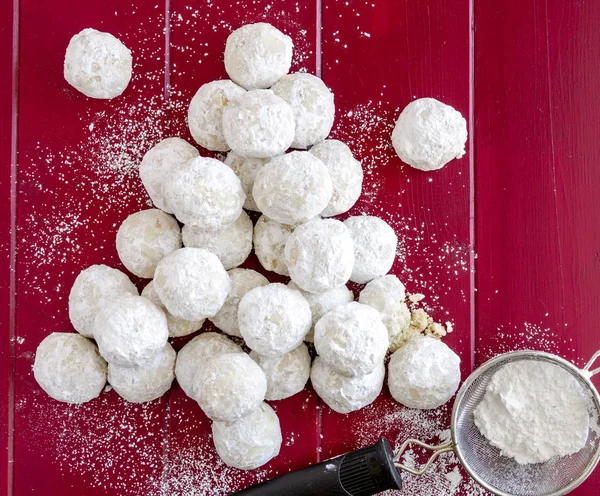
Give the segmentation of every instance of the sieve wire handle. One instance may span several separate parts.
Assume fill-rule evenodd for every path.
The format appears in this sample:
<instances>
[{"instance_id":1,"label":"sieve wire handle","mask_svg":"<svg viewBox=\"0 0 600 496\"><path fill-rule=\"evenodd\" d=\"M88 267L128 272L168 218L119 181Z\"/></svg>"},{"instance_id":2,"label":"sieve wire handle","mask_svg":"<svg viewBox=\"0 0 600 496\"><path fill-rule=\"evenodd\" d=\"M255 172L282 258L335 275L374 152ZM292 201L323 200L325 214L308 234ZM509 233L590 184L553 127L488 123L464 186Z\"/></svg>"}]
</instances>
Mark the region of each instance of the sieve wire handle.
<instances>
[{"instance_id":1,"label":"sieve wire handle","mask_svg":"<svg viewBox=\"0 0 600 496\"><path fill-rule=\"evenodd\" d=\"M394 465L398 468L411 474L419 476L425 473L431 465L441 454L454 451L454 446L452 440L439 445L431 445L416 439L407 439L396 453L394 457ZM417 445L428 450L433 452L425 464L419 469L412 468L400 463L402 456L408 447L413 444Z\"/></svg>"},{"instance_id":2,"label":"sieve wire handle","mask_svg":"<svg viewBox=\"0 0 600 496\"><path fill-rule=\"evenodd\" d=\"M596 368L597 369L590 370L590 369L594 363L600 356L600 350L598 350L591 358L585 366L584 365L583 371L585 371L587 376L591 377L598 373L600 373L600 367Z\"/></svg>"}]
</instances>

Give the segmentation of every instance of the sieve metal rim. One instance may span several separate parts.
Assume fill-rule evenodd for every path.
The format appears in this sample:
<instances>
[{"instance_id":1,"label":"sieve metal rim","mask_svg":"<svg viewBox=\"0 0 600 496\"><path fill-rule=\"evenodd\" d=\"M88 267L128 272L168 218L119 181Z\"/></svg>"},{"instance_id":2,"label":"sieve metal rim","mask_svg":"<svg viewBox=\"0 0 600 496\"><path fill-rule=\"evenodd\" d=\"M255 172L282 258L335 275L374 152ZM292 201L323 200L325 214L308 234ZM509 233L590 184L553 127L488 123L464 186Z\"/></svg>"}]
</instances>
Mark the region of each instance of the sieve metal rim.
<instances>
[{"instance_id":1,"label":"sieve metal rim","mask_svg":"<svg viewBox=\"0 0 600 496\"><path fill-rule=\"evenodd\" d=\"M600 355L600 351L595 353L585 367L581 369L570 362L554 354L535 350L519 350L498 355L484 363L473 371L465 381L456 395L452 411L450 429L453 449L459 461L469 475L473 479L485 489L498 496L514 496L489 485L471 468L466 460L456 435L456 427L461 404L467 391L474 382L486 371L504 361L521 357L533 358L542 358L548 361L558 363L567 368L586 383L598 406L600 406L600 395L591 381L591 377L596 373L600 372L600 368L590 372L590 367ZM572 491L586 480L600 462L600 445L596 450L586 469L579 476L563 489L551 493L545 496L562 496Z\"/></svg>"}]
</instances>

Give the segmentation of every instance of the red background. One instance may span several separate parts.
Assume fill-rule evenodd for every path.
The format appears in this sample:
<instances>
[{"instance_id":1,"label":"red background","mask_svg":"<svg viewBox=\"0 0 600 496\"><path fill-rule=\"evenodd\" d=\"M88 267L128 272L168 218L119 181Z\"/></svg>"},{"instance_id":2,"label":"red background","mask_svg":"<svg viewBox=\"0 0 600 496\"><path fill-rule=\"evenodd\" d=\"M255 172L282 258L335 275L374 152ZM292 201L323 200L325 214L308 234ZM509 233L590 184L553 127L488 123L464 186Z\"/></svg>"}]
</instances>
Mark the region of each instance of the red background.
<instances>
[{"instance_id":1,"label":"red background","mask_svg":"<svg viewBox=\"0 0 600 496\"><path fill-rule=\"evenodd\" d=\"M332 412L309 390L275 405L285 434L281 455L262 470L246 473L224 468L213 451L208 420L177 386L159 400L144 406L127 405L112 392L79 408L58 404L41 392L30 373L36 346L49 332L70 330L65 299L76 274L91 263L102 263L121 268L114 246L115 227L128 215L149 205L135 169L143 153L163 137L176 134L190 140L185 124L186 103L201 84L225 76L221 55L228 32L244 23L266 20L291 35L296 45L294 67L320 75L335 94L337 117L332 135L345 141L362 161L367 173L363 197L351 213L369 212L389 220L402 240L394 269L411 291L425 293L427 307L438 321L452 320L456 331L444 340L461 355L464 375L493 354L523 347L556 352L580 365L600 346L600 220L599 113L600 3L580 0L504 0L499 2L456 0L289 1L171 0L160 2L18 0L2 2L0 14L0 161L0 243L0 397L0 485L10 495L146 495L221 494L369 443L384 434L394 443L409 435L435 436L447 426L448 407L421 415L401 408L384 393L374 405L345 417ZM436 173L421 173L402 164L389 145L389 134L400 109L416 97L434 97L457 108L469 121L468 154ZM66 84L62 76L63 53L71 36L87 26L115 34L133 51L135 77L123 96L111 101L91 101ZM450 459L435 467L439 473L418 481L406 476L407 494L473 496L475 489L464 476L457 486L448 482L455 463ZM592 495L600 493L600 472L596 472L575 494Z\"/></svg>"}]
</instances>

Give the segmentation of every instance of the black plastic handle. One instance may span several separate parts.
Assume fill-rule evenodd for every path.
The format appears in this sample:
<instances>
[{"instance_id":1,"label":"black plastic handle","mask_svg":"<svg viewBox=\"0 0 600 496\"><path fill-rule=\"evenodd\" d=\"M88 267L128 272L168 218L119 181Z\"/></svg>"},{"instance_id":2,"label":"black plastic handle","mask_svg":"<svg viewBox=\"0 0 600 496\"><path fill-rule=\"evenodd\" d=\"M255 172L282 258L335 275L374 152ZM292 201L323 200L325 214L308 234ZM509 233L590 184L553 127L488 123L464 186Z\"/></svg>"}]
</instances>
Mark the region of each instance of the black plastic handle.
<instances>
[{"instance_id":1,"label":"black plastic handle","mask_svg":"<svg viewBox=\"0 0 600 496\"><path fill-rule=\"evenodd\" d=\"M239 492L232 496L371 496L389 489L398 489L402 488L400 473L394 465L393 460L394 453L388 441L383 437L376 444L337 457L307 468L287 474Z\"/></svg>"}]
</instances>

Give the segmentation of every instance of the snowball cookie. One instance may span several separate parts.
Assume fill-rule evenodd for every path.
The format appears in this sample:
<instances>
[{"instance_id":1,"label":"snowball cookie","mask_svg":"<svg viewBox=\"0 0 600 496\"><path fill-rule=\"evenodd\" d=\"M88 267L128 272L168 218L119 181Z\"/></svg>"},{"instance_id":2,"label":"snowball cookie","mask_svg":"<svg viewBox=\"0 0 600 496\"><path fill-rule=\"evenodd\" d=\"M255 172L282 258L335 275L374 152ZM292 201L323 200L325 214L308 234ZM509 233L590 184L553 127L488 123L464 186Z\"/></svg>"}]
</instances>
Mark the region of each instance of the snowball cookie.
<instances>
[{"instance_id":1,"label":"snowball cookie","mask_svg":"<svg viewBox=\"0 0 600 496\"><path fill-rule=\"evenodd\" d=\"M196 373L194 388L194 396L204 413L212 420L230 422L243 418L259 407L264 400L267 388L267 381L264 372L247 354L243 353L225 353L212 357Z\"/></svg>"},{"instance_id":2,"label":"snowball cookie","mask_svg":"<svg viewBox=\"0 0 600 496\"><path fill-rule=\"evenodd\" d=\"M217 328L226 333L233 336L241 337L238 324L238 308L241 298L250 290L260 286L266 286L269 282L266 277L253 270L236 268L228 271L231 282L231 290L222 307L216 315L209 320L217 327Z\"/></svg>"},{"instance_id":3,"label":"snowball cookie","mask_svg":"<svg viewBox=\"0 0 600 496\"><path fill-rule=\"evenodd\" d=\"M294 148L305 149L327 137L333 125L335 111L334 96L320 78L306 73L297 73L283 76L272 88L273 92L292 106L294 113L296 126L294 140L291 145Z\"/></svg>"},{"instance_id":4,"label":"snowball cookie","mask_svg":"<svg viewBox=\"0 0 600 496\"><path fill-rule=\"evenodd\" d=\"M138 291L125 274L118 270L104 265L92 265L79 273L71 289L68 302L69 308L69 318L74 328L85 337L92 338L95 317L103 305L125 294L138 295Z\"/></svg>"},{"instance_id":5,"label":"snowball cookie","mask_svg":"<svg viewBox=\"0 0 600 496\"><path fill-rule=\"evenodd\" d=\"M265 464L279 454L282 438L279 420L277 416L270 406L263 402L257 409L245 417L235 422L213 422L212 427L213 440L217 452L225 464L243 470L253 470Z\"/></svg>"},{"instance_id":6,"label":"snowball cookie","mask_svg":"<svg viewBox=\"0 0 600 496\"><path fill-rule=\"evenodd\" d=\"M233 224L218 231L206 231L189 224L184 226L182 230L183 242L186 247L190 247L203 248L212 252L218 257L226 270L231 269L240 265L246 260L252 249L253 227L252 222L246 213L242 211L238 218Z\"/></svg>"},{"instance_id":7,"label":"snowball cookie","mask_svg":"<svg viewBox=\"0 0 600 496\"><path fill-rule=\"evenodd\" d=\"M319 159L307 152L296 151L288 154L276 157L266 164L257 173L253 188L253 197L261 212L270 218L280 223L294 225L305 222L319 215L327 206L331 198L333 189L331 178L326 167Z\"/></svg>"},{"instance_id":8,"label":"snowball cookie","mask_svg":"<svg viewBox=\"0 0 600 496\"><path fill-rule=\"evenodd\" d=\"M185 247L175 251L166 256L158 265L155 273L154 286L159 297L169 312L176 317L192 321L199 321L215 315L221 308L231 288L229 277L218 257L205 249Z\"/></svg>"},{"instance_id":9,"label":"snowball cookie","mask_svg":"<svg viewBox=\"0 0 600 496\"><path fill-rule=\"evenodd\" d=\"M378 277L369 282L361 292L358 301L363 304L369 305L379 312L383 322L387 329L390 343L398 336L403 334L407 331L411 321L411 314L405 302L405 287L395 275L387 275Z\"/></svg>"},{"instance_id":10,"label":"snowball cookie","mask_svg":"<svg viewBox=\"0 0 600 496\"><path fill-rule=\"evenodd\" d=\"M360 409L372 403L382 391L385 373L385 367L382 361L369 373L352 377L348 377L338 373L325 362L321 357L316 357L311 370L311 382L318 396L333 410L339 413L346 414Z\"/></svg>"},{"instance_id":11,"label":"snowball cookie","mask_svg":"<svg viewBox=\"0 0 600 496\"><path fill-rule=\"evenodd\" d=\"M291 66L293 43L290 37L286 35L271 25L266 23L246 24L232 32L227 39L224 55L225 68L230 78L235 82L246 89L269 88L288 72Z\"/></svg>"},{"instance_id":12,"label":"snowball cookie","mask_svg":"<svg viewBox=\"0 0 600 496\"><path fill-rule=\"evenodd\" d=\"M222 119L223 109L228 106L230 101L245 92L243 88L228 80L217 80L202 85L191 100L188 110L188 125L193 139L201 146L212 151L228 151L229 147L225 140L222 127Z\"/></svg>"},{"instance_id":13,"label":"snowball cookie","mask_svg":"<svg viewBox=\"0 0 600 496\"><path fill-rule=\"evenodd\" d=\"M231 101L229 105L223 110L223 131L227 144L237 154L245 157L256 158L268 158L284 153L290 146L294 138L295 128L293 109L289 104L269 90L254 90L247 92Z\"/></svg>"},{"instance_id":14,"label":"snowball cookie","mask_svg":"<svg viewBox=\"0 0 600 496\"><path fill-rule=\"evenodd\" d=\"M312 320L311 330L305 337L306 342L314 342L314 326L322 316L337 306L353 301L354 297L353 292L344 285L322 293L312 293L304 291L300 288L292 281L289 281L288 287L299 290L309 304L311 310Z\"/></svg>"},{"instance_id":15,"label":"snowball cookie","mask_svg":"<svg viewBox=\"0 0 600 496\"><path fill-rule=\"evenodd\" d=\"M188 397L194 399L194 382L197 371L202 367L208 359L223 353L241 353L242 349L232 341L223 335L212 332L205 332L194 338L185 345L178 353L175 368L175 375L179 384Z\"/></svg>"},{"instance_id":16,"label":"snowball cookie","mask_svg":"<svg viewBox=\"0 0 600 496\"><path fill-rule=\"evenodd\" d=\"M368 282L376 277L384 275L391 269L394 261L398 239L392 228L380 218L372 216L354 216L345 220L344 224L349 230L354 243L355 257L355 263L350 280L357 283L363 284Z\"/></svg>"},{"instance_id":17,"label":"snowball cookie","mask_svg":"<svg viewBox=\"0 0 600 496\"><path fill-rule=\"evenodd\" d=\"M290 397L303 390L309 378L311 365L311 359L307 346L303 343L295 349L281 356L267 357L262 356L254 351L250 352L250 357L255 360L265 373L267 381L267 391L265 396L266 400L280 400Z\"/></svg>"},{"instance_id":18,"label":"snowball cookie","mask_svg":"<svg viewBox=\"0 0 600 496\"><path fill-rule=\"evenodd\" d=\"M154 286L154 281L150 281L146 287L142 291L141 295L148 299L163 311L167 319L167 324L169 333L169 337L179 337L186 336L200 330L204 323L204 320L194 321L190 321L173 316L165 307L157 293Z\"/></svg>"},{"instance_id":19,"label":"snowball cookie","mask_svg":"<svg viewBox=\"0 0 600 496\"><path fill-rule=\"evenodd\" d=\"M339 373L351 377L367 374L383 362L389 344L387 331L377 311L370 307L356 302L351 302L344 305L337 306L318 321L315 327L314 343L317 352L327 364Z\"/></svg>"},{"instance_id":20,"label":"snowball cookie","mask_svg":"<svg viewBox=\"0 0 600 496\"><path fill-rule=\"evenodd\" d=\"M324 292L344 285L348 281L354 267L354 251L353 242L349 232L342 222L334 219L315 219L297 227L287 241L284 252L286 265L292 280L303 290L314 293Z\"/></svg>"},{"instance_id":21,"label":"snowball cookie","mask_svg":"<svg viewBox=\"0 0 600 496\"><path fill-rule=\"evenodd\" d=\"M148 363L142 366L128 367L123 367L113 364L108 364L108 380L110 384L121 397L132 403L142 403L154 400L160 397L168 391L174 378L174 370L176 358L176 352L169 343Z\"/></svg>"},{"instance_id":22,"label":"snowball cookie","mask_svg":"<svg viewBox=\"0 0 600 496\"><path fill-rule=\"evenodd\" d=\"M166 200L165 195L166 184L170 181L173 173L183 167L186 162L199 156L199 152L191 145L182 139L175 137L171 137L163 140L153 147L145 154L139 167L139 171L142 182L152 201L156 207L168 213L173 213Z\"/></svg>"},{"instance_id":23,"label":"snowball cookie","mask_svg":"<svg viewBox=\"0 0 600 496\"><path fill-rule=\"evenodd\" d=\"M99 396L105 386L107 373L107 364L101 356L93 342L76 333L68 333L56 332L47 336L37 348L33 368L34 377L42 389L51 397L56 400L73 404L81 404Z\"/></svg>"},{"instance_id":24,"label":"snowball cookie","mask_svg":"<svg viewBox=\"0 0 600 496\"><path fill-rule=\"evenodd\" d=\"M87 28L72 37L67 48L64 61L64 77L69 84L88 97L99 99L111 99L122 94L129 83L132 75L132 58L130 50L120 41L111 34Z\"/></svg>"},{"instance_id":25,"label":"snowball cookie","mask_svg":"<svg viewBox=\"0 0 600 496\"><path fill-rule=\"evenodd\" d=\"M356 202L361 194L363 178L363 171L361 163L355 159L347 145L337 140L326 140L311 147L310 152L324 163L330 174L333 186L333 192L329 203L320 215L324 217L331 217L348 211Z\"/></svg>"},{"instance_id":26,"label":"snowball cookie","mask_svg":"<svg viewBox=\"0 0 600 496\"><path fill-rule=\"evenodd\" d=\"M130 367L148 364L164 347L168 338L168 329L165 314L147 298L126 294L102 307L95 320L94 335L101 354L107 362L124 367Z\"/></svg>"},{"instance_id":27,"label":"snowball cookie","mask_svg":"<svg viewBox=\"0 0 600 496\"><path fill-rule=\"evenodd\" d=\"M245 195L239 179L231 169L216 159L204 157L198 157L188 162L183 168L174 172L166 186L166 199L178 220L185 224L190 224L206 230L220 230L232 224L240 215L245 199Z\"/></svg>"},{"instance_id":28,"label":"snowball cookie","mask_svg":"<svg viewBox=\"0 0 600 496\"><path fill-rule=\"evenodd\" d=\"M409 103L402 112L396 122L392 135L392 143L396 152L402 161L415 168L425 171L435 170L439 169L454 158L461 158L465 153L465 145L467 138L467 132L466 121L459 112L452 107L442 103L432 98L421 98Z\"/></svg>"},{"instance_id":29,"label":"snowball cookie","mask_svg":"<svg viewBox=\"0 0 600 496\"><path fill-rule=\"evenodd\" d=\"M229 152L224 163L230 167L231 167L240 180L245 194L246 194L246 200L243 207L248 210L259 211L259 210L252 196L252 189L254 182L257 173L269 159L253 158L243 157L233 152Z\"/></svg>"},{"instance_id":30,"label":"snowball cookie","mask_svg":"<svg viewBox=\"0 0 600 496\"><path fill-rule=\"evenodd\" d=\"M182 237L180 228L175 218L157 209L149 209L132 214L125 219L118 229L116 237L116 244L117 252L121 261L128 270L137 276L143 278L153 278L157 263L166 255L182 246Z\"/></svg>"},{"instance_id":31,"label":"snowball cookie","mask_svg":"<svg viewBox=\"0 0 600 496\"><path fill-rule=\"evenodd\" d=\"M284 276L289 276L289 272L286 264L284 255L285 245L290 236L293 231L293 227L270 219L263 215L258 220L254 228L253 240L255 253L260 263L265 269Z\"/></svg>"},{"instance_id":32,"label":"snowball cookie","mask_svg":"<svg viewBox=\"0 0 600 496\"><path fill-rule=\"evenodd\" d=\"M240 332L248 347L260 354L269 357L282 355L291 351L300 345L310 328L311 322L310 306L300 292L279 283L273 283L267 285L254 288L243 296L238 307L238 323Z\"/></svg>"},{"instance_id":33,"label":"snowball cookie","mask_svg":"<svg viewBox=\"0 0 600 496\"><path fill-rule=\"evenodd\" d=\"M460 381L460 359L446 344L434 338L422 336L411 340L398 350L392 354L388 368L388 384L392 397L400 403L410 408L425 409L434 409L445 403L453 396L457 389Z\"/></svg>"}]
</instances>

